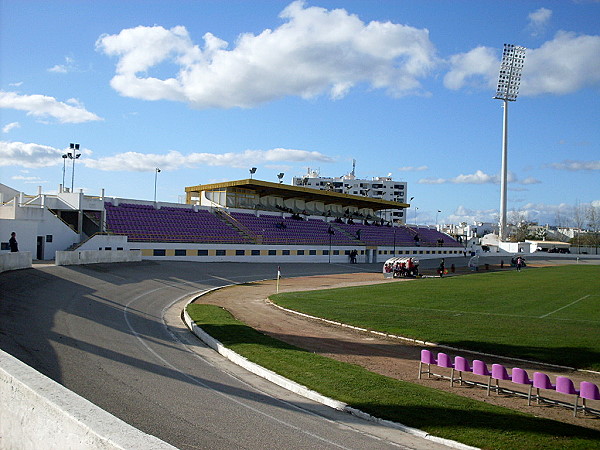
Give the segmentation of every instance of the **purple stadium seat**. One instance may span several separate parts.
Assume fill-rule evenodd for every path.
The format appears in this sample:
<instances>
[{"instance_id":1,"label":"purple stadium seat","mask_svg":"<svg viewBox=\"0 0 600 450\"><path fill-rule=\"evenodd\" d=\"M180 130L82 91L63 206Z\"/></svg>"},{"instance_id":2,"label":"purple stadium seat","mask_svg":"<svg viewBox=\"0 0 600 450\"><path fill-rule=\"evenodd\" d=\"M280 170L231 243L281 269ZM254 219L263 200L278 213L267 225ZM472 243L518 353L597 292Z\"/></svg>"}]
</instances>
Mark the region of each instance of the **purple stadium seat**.
<instances>
[{"instance_id":1,"label":"purple stadium seat","mask_svg":"<svg viewBox=\"0 0 600 450\"><path fill-rule=\"evenodd\" d=\"M479 360L474 360L473 362L472 371L473 369L473 374L487 377L488 378L487 382L487 386L488 394L489 396L489 392L491 381L491 373L488 369L486 364L483 361Z\"/></svg>"},{"instance_id":2,"label":"purple stadium seat","mask_svg":"<svg viewBox=\"0 0 600 450\"><path fill-rule=\"evenodd\" d=\"M585 416L587 408L586 405L586 400L600 400L600 391L597 385L590 382L582 381L580 384L580 392L579 396L583 399L583 404L582 408Z\"/></svg>"},{"instance_id":3,"label":"purple stadium seat","mask_svg":"<svg viewBox=\"0 0 600 450\"><path fill-rule=\"evenodd\" d=\"M493 364L492 367L491 378L495 380L495 389L498 394L501 389L499 385L499 381L503 380L507 381L511 381L512 377L508 374L507 370L503 365L499 364ZM489 397L490 390L488 384L488 391L487 393Z\"/></svg>"},{"instance_id":4,"label":"purple stadium seat","mask_svg":"<svg viewBox=\"0 0 600 450\"><path fill-rule=\"evenodd\" d=\"M460 383L461 386L463 382L463 380L462 376L463 372L472 372L472 369L469 364L466 358L460 356L456 356L454 362L454 370L458 372L459 374L458 378L457 379Z\"/></svg>"},{"instance_id":5,"label":"purple stadium seat","mask_svg":"<svg viewBox=\"0 0 600 450\"><path fill-rule=\"evenodd\" d=\"M531 394L533 386L533 381L529 379L527 372L523 369L519 368L513 368L511 373L512 377L512 382L517 384L521 384L527 386L528 386L528 405L530 405Z\"/></svg>"},{"instance_id":6,"label":"purple stadium seat","mask_svg":"<svg viewBox=\"0 0 600 450\"><path fill-rule=\"evenodd\" d=\"M566 377L560 376L556 376L556 391L568 395L575 395L575 401L573 406L574 416L576 416L577 412L577 407L580 391L575 389L574 385L572 380Z\"/></svg>"},{"instance_id":7,"label":"purple stadium seat","mask_svg":"<svg viewBox=\"0 0 600 450\"><path fill-rule=\"evenodd\" d=\"M421 359L419 365L419 370L418 379L422 379L421 378L422 373L427 373L429 379L431 373L431 364L437 364L437 360L434 357L432 352L428 350L424 349L421 352ZM423 364L427 364L427 371L423 371L422 368Z\"/></svg>"},{"instance_id":8,"label":"purple stadium seat","mask_svg":"<svg viewBox=\"0 0 600 450\"><path fill-rule=\"evenodd\" d=\"M447 368L451 369L450 382L452 387L453 384L454 378L454 365L451 361L450 357L446 354L441 352L439 352L437 356L437 366L441 368Z\"/></svg>"},{"instance_id":9,"label":"purple stadium seat","mask_svg":"<svg viewBox=\"0 0 600 450\"><path fill-rule=\"evenodd\" d=\"M544 373L538 372L534 372L533 377L533 385L536 389L536 402L539 404L541 398L539 394L540 389L552 390L556 390L556 386L551 383L548 375ZM528 403L530 406L530 398Z\"/></svg>"}]
</instances>

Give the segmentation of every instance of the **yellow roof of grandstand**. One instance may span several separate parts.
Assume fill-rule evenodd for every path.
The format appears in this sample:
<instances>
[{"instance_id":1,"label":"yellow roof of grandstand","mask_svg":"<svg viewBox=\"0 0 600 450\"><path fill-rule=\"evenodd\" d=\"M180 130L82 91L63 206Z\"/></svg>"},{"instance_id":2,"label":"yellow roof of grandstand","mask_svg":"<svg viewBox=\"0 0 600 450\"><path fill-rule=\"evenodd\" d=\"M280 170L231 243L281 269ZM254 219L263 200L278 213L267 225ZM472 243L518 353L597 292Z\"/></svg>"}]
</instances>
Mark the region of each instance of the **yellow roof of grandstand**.
<instances>
[{"instance_id":1,"label":"yellow roof of grandstand","mask_svg":"<svg viewBox=\"0 0 600 450\"><path fill-rule=\"evenodd\" d=\"M255 192L260 196L276 196L284 199L293 198L298 198L308 201L318 201L327 204L341 204L344 206L353 206L360 209L365 208L369 208L376 211L378 210L408 208L410 204L386 200L355 195L339 193L331 191L319 190L302 186L295 186L252 179L240 180L186 187L185 190L188 193L218 190L225 190L228 188L247 189Z\"/></svg>"}]
</instances>

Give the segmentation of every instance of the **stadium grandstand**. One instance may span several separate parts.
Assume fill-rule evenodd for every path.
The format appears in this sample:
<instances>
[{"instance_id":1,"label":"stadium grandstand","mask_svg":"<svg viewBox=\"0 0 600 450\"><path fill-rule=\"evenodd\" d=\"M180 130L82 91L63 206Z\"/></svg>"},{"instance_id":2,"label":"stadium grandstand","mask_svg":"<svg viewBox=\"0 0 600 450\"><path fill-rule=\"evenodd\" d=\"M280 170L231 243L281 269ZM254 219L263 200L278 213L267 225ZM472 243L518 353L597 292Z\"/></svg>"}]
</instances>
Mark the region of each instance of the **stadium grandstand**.
<instances>
[{"instance_id":1,"label":"stadium grandstand","mask_svg":"<svg viewBox=\"0 0 600 450\"><path fill-rule=\"evenodd\" d=\"M21 251L31 251L34 260L52 260L56 251L74 251L78 250L109 251L140 250L143 259L161 259L198 261L307 262L348 262L350 253L356 250L359 262L379 262L395 255L417 255L421 258L443 255L463 255L464 248L450 236L428 227L399 225L379 218L378 213L390 209L396 210L411 207L405 203L250 179L186 187L186 204L147 201L104 196L92 196L71 192L61 186L57 195L43 194L40 187L37 195L27 195L0 184L1 201L0 214L2 252L8 251L8 237L13 230L17 233Z\"/></svg>"}]
</instances>

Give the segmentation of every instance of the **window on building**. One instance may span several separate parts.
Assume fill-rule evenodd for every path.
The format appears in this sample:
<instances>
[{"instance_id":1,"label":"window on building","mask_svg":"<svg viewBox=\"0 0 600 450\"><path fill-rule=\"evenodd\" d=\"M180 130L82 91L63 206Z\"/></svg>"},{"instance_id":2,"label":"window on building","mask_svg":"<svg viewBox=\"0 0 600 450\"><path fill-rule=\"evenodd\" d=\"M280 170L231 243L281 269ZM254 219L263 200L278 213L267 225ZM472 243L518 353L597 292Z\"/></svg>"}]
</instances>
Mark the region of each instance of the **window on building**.
<instances>
[{"instance_id":1,"label":"window on building","mask_svg":"<svg viewBox=\"0 0 600 450\"><path fill-rule=\"evenodd\" d=\"M201 249L197 250L197 256L208 256L209 253L207 249Z\"/></svg>"},{"instance_id":2,"label":"window on building","mask_svg":"<svg viewBox=\"0 0 600 450\"><path fill-rule=\"evenodd\" d=\"M226 256L226 250L222 249L217 249L216 252L216 256Z\"/></svg>"},{"instance_id":3,"label":"window on building","mask_svg":"<svg viewBox=\"0 0 600 450\"><path fill-rule=\"evenodd\" d=\"M309 255L313 255L313 256L317 254L317 251L315 250L309 250Z\"/></svg>"},{"instance_id":4,"label":"window on building","mask_svg":"<svg viewBox=\"0 0 600 450\"><path fill-rule=\"evenodd\" d=\"M305 255L305 251L303 250L297 250L297 255L302 256L300 255Z\"/></svg>"},{"instance_id":5,"label":"window on building","mask_svg":"<svg viewBox=\"0 0 600 450\"><path fill-rule=\"evenodd\" d=\"M177 256L186 256L186 254L187 254L185 249L175 249L174 255Z\"/></svg>"},{"instance_id":6,"label":"window on building","mask_svg":"<svg viewBox=\"0 0 600 450\"><path fill-rule=\"evenodd\" d=\"M291 255L290 254L290 250L282 250L282 255L287 256Z\"/></svg>"},{"instance_id":7,"label":"window on building","mask_svg":"<svg viewBox=\"0 0 600 450\"><path fill-rule=\"evenodd\" d=\"M153 256L165 256L166 254L166 250L164 249L153 249Z\"/></svg>"},{"instance_id":8,"label":"window on building","mask_svg":"<svg viewBox=\"0 0 600 450\"><path fill-rule=\"evenodd\" d=\"M251 249L251 256L260 256L260 250L253 249L252 251Z\"/></svg>"},{"instance_id":9,"label":"window on building","mask_svg":"<svg viewBox=\"0 0 600 450\"><path fill-rule=\"evenodd\" d=\"M276 250L274 250L270 249L269 251L268 249L268 255L271 256L276 256L277 253Z\"/></svg>"},{"instance_id":10,"label":"window on building","mask_svg":"<svg viewBox=\"0 0 600 450\"><path fill-rule=\"evenodd\" d=\"M236 250L235 254L237 255L235 256L245 256L245 250L237 249L239 250Z\"/></svg>"}]
</instances>

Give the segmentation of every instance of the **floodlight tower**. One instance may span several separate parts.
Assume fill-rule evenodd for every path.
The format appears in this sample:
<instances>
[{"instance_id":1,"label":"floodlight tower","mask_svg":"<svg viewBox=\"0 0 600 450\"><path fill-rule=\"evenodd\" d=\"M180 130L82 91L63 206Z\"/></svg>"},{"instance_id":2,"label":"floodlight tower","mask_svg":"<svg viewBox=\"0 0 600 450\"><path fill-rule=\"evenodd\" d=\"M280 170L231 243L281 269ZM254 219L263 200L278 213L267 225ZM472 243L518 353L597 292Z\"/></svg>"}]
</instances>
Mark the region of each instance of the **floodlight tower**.
<instances>
[{"instance_id":1,"label":"floodlight tower","mask_svg":"<svg viewBox=\"0 0 600 450\"><path fill-rule=\"evenodd\" d=\"M497 91L494 99L498 99L503 100L503 133L502 156L501 179L501 189L499 231L499 239L501 242L506 240L507 204L507 152L508 130L508 101L516 101L519 89L521 76L525 55L525 47L517 46L510 44L504 44L503 55L500 67Z\"/></svg>"}]
</instances>

